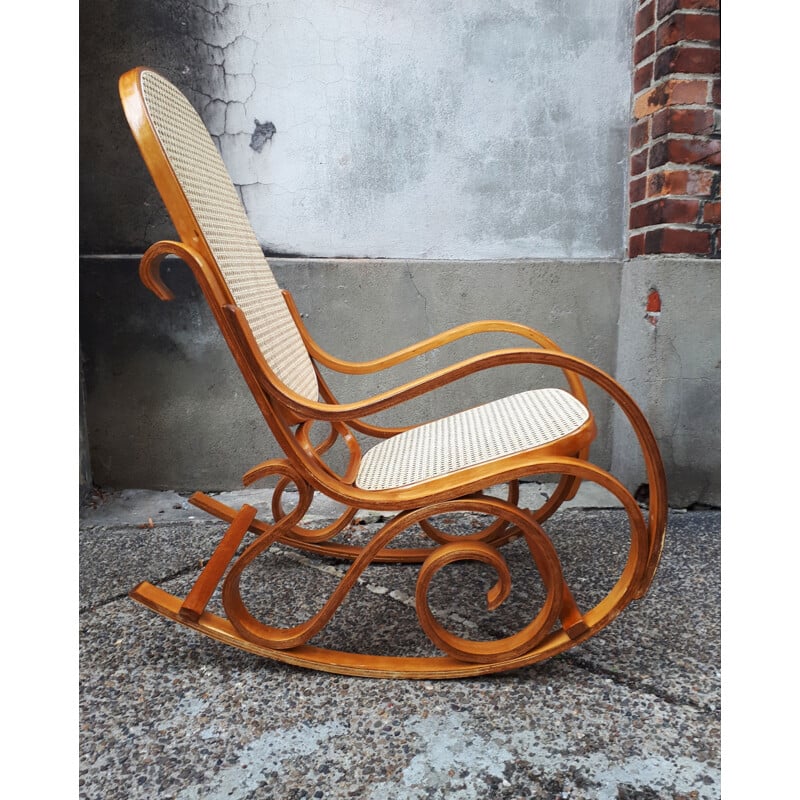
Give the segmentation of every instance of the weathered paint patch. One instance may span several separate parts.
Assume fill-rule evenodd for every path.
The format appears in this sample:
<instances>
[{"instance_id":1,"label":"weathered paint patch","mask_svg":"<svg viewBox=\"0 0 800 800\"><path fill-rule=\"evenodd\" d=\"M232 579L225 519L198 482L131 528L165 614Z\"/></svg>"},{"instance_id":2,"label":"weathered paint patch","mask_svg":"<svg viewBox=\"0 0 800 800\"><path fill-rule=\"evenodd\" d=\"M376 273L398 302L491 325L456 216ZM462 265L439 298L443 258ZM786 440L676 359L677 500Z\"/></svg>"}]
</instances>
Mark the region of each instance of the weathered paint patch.
<instances>
[{"instance_id":1,"label":"weathered paint patch","mask_svg":"<svg viewBox=\"0 0 800 800\"><path fill-rule=\"evenodd\" d=\"M661 311L661 300L660 293L655 289L651 289L648 294L646 305L645 318L652 326L656 326L660 317Z\"/></svg>"},{"instance_id":2,"label":"weathered paint patch","mask_svg":"<svg viewBox=\"0 0 800 800\"><path fill-rule=\"evenodd\" d=\"M252 149L259 153L263 150L264 145L267 141L271 141L276 131L275 125L270 120L262 123L255 119L255 129L251 137L250 146Z\"/></svg>"},{"instance_id":3,"label":"weathered paint patch","mask_svg":"<svg viewBox=\"0 0 800 800\"><path fill-rule=\"evenodd\" d=\"M469 714L450 711L440 716L412 717L402 722L403 740L412 742L419 751L392 781L374 784L368 800L422 800L426 798L444 796L458 800L482 800L493 792L514 797L514 789L531 789L536 785L546 787L554 797L591 797L595 800L618 800L622 797L657 797L682 795L700 800L714 800L719 796L720 772L706 763L690 758L651 754L632 755L626 759L614 761L603 752L586 750L581 742L555 738L543 745L535 729L511 734L475 729Z\"/></svg>"},{"instance_id":4,"label":"weathered paint patch","mask_svg":"<svg viewBox=\"0 0 800 800\"><path fill-rule=\"evenodd\" d=\"M316 725L303 725L275 730L269 730L243 748L238 755L236 762L219 770L207 786L189 786L176 796L176 800L242 800L254 797L253 791L263 790L273 782L268 775L285 761L315 754L322 750L334 750L339 736L347 731L344 725L335 722Z\"/></svg>"}]
</instances>

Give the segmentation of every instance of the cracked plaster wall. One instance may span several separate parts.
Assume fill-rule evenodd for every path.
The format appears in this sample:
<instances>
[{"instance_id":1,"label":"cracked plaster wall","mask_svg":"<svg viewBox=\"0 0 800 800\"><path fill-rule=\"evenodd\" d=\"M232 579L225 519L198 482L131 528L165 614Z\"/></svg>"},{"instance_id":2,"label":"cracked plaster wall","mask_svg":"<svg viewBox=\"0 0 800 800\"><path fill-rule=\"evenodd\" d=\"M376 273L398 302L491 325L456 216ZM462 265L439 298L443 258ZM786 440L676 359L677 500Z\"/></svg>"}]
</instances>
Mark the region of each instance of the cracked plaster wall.
<instances>
[{"instance_id":1,"label":"cracked plaster wall","mask_svg":"<svg viewBox=\"0 0 800 800\"><path fill-rule=\"evenodd\" d=\"M263 246L269 251L314 256L483 259L504 258L621 258L623 253L625 167L630 94L631 0L471 0L397 0L385 2L223 0L108 2L82 0L83 82L98 89L84 93L82 126L87 168L82 252L141 251L168 224L139 167L134 181L124 178L135 155L117 107L115 81L123 70L144 62L164 72L194 101L220 148ZM256 120L273 123L276 132L259 152L250 146ZM113 107L114 127L98 126L97 110ZM116 232L103 219L129 229Z\"/></svg>"}]
</instances>

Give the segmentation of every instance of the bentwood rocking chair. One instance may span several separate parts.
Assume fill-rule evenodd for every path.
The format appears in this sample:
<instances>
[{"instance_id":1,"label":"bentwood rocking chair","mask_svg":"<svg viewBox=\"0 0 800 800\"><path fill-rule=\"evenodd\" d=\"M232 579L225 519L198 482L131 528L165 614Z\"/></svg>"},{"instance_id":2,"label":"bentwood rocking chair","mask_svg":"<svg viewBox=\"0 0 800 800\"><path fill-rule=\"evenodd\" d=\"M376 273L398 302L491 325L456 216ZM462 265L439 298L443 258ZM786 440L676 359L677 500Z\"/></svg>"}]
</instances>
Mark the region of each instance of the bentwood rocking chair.
<instances>
[{"instance_id":1,"label":"bentwood rocking chair","mask_svg":"<svg viewBox=\"0 0 800 800\"><path fill-rule=\"evenodd\" d=\"M174 297L160 278L159 266L166 255L178 256L192 269L223 335L271 431L286 456L257 465L243 476L245 485L266 477L276 477L271 520L259 520L252 505L237 510L199 492L190 501L230 525L184 599L144 581L131 592L132 598L163 615L222 642L290 664L353 675L416 678L464 677L513 669L540 661L581 643L607 625L631 601L645 595L660 559L666 524L666 484L659 451L651 429L634 401L611 377L588 362L565 353L539 331L517 323L492 320L466 324L369 362L348 362L326 353L310 336L290 295L279 289L213 141L192 105L173 85L151 69L137 68L120 77L120 94L129 126L181 240L153 243L140 262L140 279L163 301ZM325 648L308 643L324 628L368 565L401 562L419 564L414 603L419 624L440 655L380 655ZM511 576L501 548L515 539L524 539L546 595L536 616L511 635L491 641L467 639L446 629L429 607L428 594L434 575L453 562L483 562L496 571L499 580L487 594L489 609L497 608L509 595ZM616 583L593 608L580 608L567 584L558 553L541 525L564 501L573 497L581 481L592 481L615 495L627 513L630 532L627 560ZM303 623L282 627L256 618L245 604L241 589L242 572L275 543L353 563L320 610ZM366 421L367 417L475 373L503 365L546 365L562 373L569 388L530 389L441 419L406 428L380 426ZM355 376L376 373L468 336L486 331L519 335L526 346L496 350L465 360L359 402L338 403L318 367ZM634 497L615 477L586 460L596 429L581 379L591 381L611 397L631 423L643 455L649 489L647 521ZM518 507L518 479L553 474L560 476L554 493L535 511ZM358 508L384 512L388 520L366 544L343 543L339 534L349 526ZM316 491L347 508L335 522L318 529L302 523ZM467 535L444 533L436 520L460 512L470 512L495 521ZM345 444L350 461L340 475L322 458L338 439ZM426 546L402 547L395 540L413 525L424 533ZM288 513L280 500L286 488L295 485L300 502ZM224 617L206 610L220 583ZM316 423L330 426L322 444L313 444L311 429ZM508 483L507 500L485 494L488 488ZM363 453L355 434L383 440ZM255 537L243 547L248 532Z\"/></svg>"}]
</instances>

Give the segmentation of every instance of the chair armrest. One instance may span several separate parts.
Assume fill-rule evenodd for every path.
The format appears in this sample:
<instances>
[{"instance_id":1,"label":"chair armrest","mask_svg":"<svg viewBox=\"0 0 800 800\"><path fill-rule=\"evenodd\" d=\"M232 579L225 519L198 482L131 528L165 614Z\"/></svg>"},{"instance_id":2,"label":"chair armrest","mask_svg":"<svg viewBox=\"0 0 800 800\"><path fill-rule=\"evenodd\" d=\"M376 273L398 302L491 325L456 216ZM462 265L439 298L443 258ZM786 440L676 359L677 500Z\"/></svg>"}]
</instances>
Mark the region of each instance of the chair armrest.
<instances>
[{"instance_id":1,"label":"chair armrest","mask_svg":"<svg viewBox=\"0 0 800 800\"><path fill-rule=\"evenodd\" d=\"M139 266L139 275L142 283L160 299L164 301L174 300L174 294L164 282L160 273L161 264L165 257L171 255L180 258L192 271L201 289L211 305L212 311L215 307L214 302L219 306L228 301L220 290L211 268L208 263L197 250L181 242L165 240L152 244L142 256Z\"/></svg>"},{"instance_id":2,"label":"chair armrest","mask_svg":"<svg viewBox=\"0 0 800 800\"><path fill-rule=\"evenodd\" d=\"M336 403L312 401L288 388L272 370L258 347L245 315L237 305L226 304L224 308L241 352L246 357L255 376L264 391L300 418L347 422L385 410L473 374L499 366L530 364L550 365L570 373L598 373L616 385L612 378L589 363L561 351L541 348L511 348L491 351L466 359L365 399L349 403Z\"/></svg>"},{"instance_id":3,"label":"chair armrest","mask_svg":"<svg viewBox=\"0 0 800 800\"><path fill-rule=\"evenodd\" d=\"M484 320L461 324L441 333L381 357L367 361L355 362L342 359L332 355L319 346L310 334L304 323L291 294L284 289L282 293L291 314L311 357L320 364L342 374L369 374L384 370L461 339L480 333L505 333L517 335L534 342L542 348L559 352L564 352L554 341L539 331L523 324L504 320ZM585 404L587 399L581 383L574 373L564 370L568 383L573 394Z\"/></svg>"},{"instance_id":4,"label":"chair armrest","mask_svg":"<svg viewBox=\"0 0 800 800\"><path fill-rule=\"evenodd\" d=\"M313 339L304 323L291 294L284 289L282 293L292 316L312 357L321 364L341 373L352 374L368 374L386 369L468 336L480 333L496 332L515 334L528 339L547 349L561 350L556 343L540 332L523 324L502 320L485 320L461 324L441 333L381 357L363 362L354 362L339 358L327 352Z\"/></svg>"}]
</instances>

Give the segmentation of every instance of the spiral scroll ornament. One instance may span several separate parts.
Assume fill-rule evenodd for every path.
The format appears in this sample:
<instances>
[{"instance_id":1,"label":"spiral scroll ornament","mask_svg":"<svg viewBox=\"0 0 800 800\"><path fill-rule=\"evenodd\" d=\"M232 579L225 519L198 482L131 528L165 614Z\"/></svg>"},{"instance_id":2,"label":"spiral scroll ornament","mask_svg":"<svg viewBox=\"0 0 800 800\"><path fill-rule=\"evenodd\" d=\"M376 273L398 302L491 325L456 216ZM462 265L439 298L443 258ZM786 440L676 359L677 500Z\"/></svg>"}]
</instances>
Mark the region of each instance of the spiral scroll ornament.
<instances>
[{"instance_id":1,"label":"spiral scroll ornament","mask_svg":"<svg viewBox=\"0 0 800 800\"><path fill-rule=\"evenodd\" d=\"M451 541L434 550L421 567L417 582L416 597L417 614L422 628L431 640L443 651L454 657L470 662L489 663L523 654L529 651L551 631L561 610L562 591L564 584L559 558L549 539L530 513L493 498L469 498L445 504L453 510L490 513L507 524L513 524L523 535L548 594L541 609L531 622L514 635L490 642L466 640L446 630L433 614L428 603L428 590L435 574L453 562L476 561L490 565L498 574L498 581L486 596L489 609L494 610L507 598L511 587L511 576L506 562L499 550L489 544L464 537L464 541Z\"/></svg>"}]
</instances>

